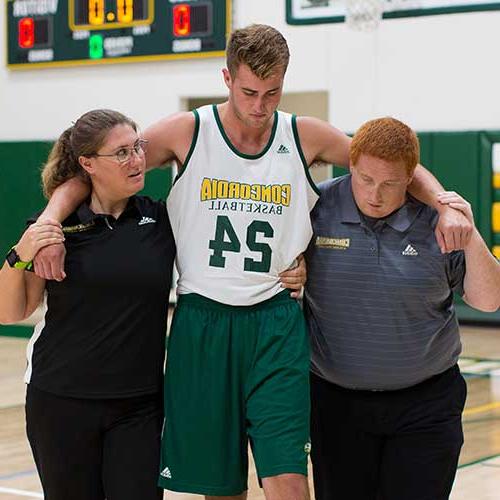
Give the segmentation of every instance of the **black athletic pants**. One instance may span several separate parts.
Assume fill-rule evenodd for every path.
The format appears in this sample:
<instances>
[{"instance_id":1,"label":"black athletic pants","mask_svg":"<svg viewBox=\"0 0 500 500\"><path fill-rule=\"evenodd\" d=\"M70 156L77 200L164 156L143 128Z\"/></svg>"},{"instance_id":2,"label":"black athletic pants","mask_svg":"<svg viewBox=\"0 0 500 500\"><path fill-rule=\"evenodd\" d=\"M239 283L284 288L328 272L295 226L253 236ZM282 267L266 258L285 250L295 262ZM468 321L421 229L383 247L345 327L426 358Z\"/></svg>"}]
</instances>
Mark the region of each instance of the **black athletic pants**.
<instances>
[{"instance_id":1,"label":"black athletic pants","mask_svg":"<svg viewBox=\"0 0 500 500\"><path fill-rule=\"evenodd\" d=\"M160 395L151 395L119 399L82 399L61 397L38 389L29 384L27 389L26 408L27 433L43 488L46 500L158 500L164 497L162 491L157 488L161 429L163 421L163 407Z\"/></svg>"},{"instance_id":2,"label":"black athletic pants","mask_svg":"<svg viewBox=\"0 0 500 500\"><path fill-rule=\"evenodd\" d=\"M311 426L313 474L316 500L447 500L451 490L463 441L461 418L466 396L466 384L456 365L441 374L410 388L394 391L359 391L344 389L311 374Z\"/></svg>"}]
</instances>

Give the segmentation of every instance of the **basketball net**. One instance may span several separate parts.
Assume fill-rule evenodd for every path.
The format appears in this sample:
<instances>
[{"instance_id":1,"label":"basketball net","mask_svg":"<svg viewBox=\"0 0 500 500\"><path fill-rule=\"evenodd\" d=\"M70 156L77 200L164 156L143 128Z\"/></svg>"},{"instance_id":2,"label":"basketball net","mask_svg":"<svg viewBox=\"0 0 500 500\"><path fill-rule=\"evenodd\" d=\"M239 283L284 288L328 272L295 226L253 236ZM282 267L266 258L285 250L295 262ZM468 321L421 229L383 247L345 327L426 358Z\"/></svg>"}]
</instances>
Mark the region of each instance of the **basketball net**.
<instances>
[{"instance_id":1,"label":"basketball net","mask_svg":"<svg viewBox=\"0 0 500 500\"><path fill-rule=\"evenodd\" d=\"M382 17L384 4L384 0L345 0L346 10L345 20L348 27L357 31L372 31L377 28Z\"/></svg>"},{"instance_id":2,"label":"basketball net","mask_svg":"<svg viewBox=\"0 0 500 500\"><path fill-rule=\"evenodd\" d=\"M348 27L358 31L373 31L377 28L382 18L384 11L390 12L393 11L414 9L421 7L422 0L344 0L346 11L345 19Z\"/></svg>"}]
</instances>

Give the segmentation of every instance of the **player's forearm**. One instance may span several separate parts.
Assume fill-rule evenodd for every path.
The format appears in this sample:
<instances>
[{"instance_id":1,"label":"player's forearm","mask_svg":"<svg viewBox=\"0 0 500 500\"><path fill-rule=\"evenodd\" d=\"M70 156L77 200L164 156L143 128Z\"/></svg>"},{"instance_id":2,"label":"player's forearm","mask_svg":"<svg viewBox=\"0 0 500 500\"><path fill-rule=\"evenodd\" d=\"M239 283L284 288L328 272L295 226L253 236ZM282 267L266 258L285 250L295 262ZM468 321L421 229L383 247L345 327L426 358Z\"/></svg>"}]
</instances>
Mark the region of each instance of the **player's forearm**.
<instances>
[{"instance_id":1,"label":"player's forearm","mask_svg":"<svg viewBox=\"0 0 500 500\"><path fill-rule=\"evenodd\" d=\"M474 228L472 236L469 243L464 249L466 262L466 273L464 281L464 300L473 307L482 311L493 312L500 308L500 264L490 251L476 228Z\"/></svg>"},{"instance_id":2,"label":"player's forearm","mask_svg":"<svg viewBox=\"0 0 500 500\"><path fill-rule=\"evenodd\" d=\"M447 208L440 204L438 200L438 193L443 192L444 188L433 174L430 173L426 168L421 165L417 165L412 182L411 183L408 188L409 193L414 197L423 203L432 207L439 212Z\"/></svg>"},{"instance_id":3,"label":"player's forearm","mask_svg":"<svg viewBox=\"0 0 500 500\"><path fill-rule=\"evenodd\" d=\"M71 178L56 188L51 197L46 208L41 215L39 219L53 219L59 222L63 221L90 195L90 185L78 177Z\"/></svg>"}]
</instances>

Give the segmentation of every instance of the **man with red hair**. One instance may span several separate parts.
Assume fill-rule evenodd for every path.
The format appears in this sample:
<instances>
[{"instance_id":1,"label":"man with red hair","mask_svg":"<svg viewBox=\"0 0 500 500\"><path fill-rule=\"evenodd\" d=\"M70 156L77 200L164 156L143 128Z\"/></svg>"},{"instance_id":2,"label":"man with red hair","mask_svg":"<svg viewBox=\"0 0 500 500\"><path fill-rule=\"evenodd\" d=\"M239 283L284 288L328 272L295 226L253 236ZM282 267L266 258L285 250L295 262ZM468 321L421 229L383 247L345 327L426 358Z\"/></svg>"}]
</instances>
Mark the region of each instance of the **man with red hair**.
<instances>
[{"instance_id":1,"label":"man with red hair","mask_svg":"<svg viewBox=\"0 0 500 500\"><path fill-rule=\"evenodd\" d=\"M490 252L476 228L464 250L442 254L434 233L438 212L407 194L407 189L419 160L418 136L407 126L391 117L368 121L355 134L350 147L351 174L320 184L321 197L312 213L314 235L306 255L309 275L305 293L305 310L312 346L311 400L312 408L311 433L315 494L317 500L347 499L352 500L446 500L450 493L463 440L461 413L465 404L466 386L457 365L461 348L457 318L453 306L453 292L458 293L472 307L485 311L496 311L500 304L500 265ZM444 193L439 200L463 213L474 224L471 206L456 193Z\"/></svg>"}]
</instances>

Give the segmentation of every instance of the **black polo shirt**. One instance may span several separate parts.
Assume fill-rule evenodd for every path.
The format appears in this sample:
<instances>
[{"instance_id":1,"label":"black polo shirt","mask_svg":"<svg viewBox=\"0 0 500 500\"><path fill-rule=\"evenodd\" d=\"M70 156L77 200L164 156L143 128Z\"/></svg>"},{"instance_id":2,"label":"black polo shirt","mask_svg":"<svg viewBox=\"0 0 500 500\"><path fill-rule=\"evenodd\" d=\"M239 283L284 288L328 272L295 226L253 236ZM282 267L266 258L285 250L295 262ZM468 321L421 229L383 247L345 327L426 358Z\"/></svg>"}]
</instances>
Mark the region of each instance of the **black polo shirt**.
<instances>
[{"instance_id":1,"label":"black polo shirt","mask_svg":"<svg viewBox=\"0 0 500 500\"><path fill-rule=\"evenodd\" d=\"M25 380L40 389L60 395L87 398L116 398L155 393L161 389L164 358L168 303L175 247L165 203L134 195L118 219L108 215L93 214L86 202L63 223L67 253L65 263L66 279L61 282L47 281L46 287L48 308L44 318L36 327L28 348L28 367Z\"/></svg>"}]
</instances>

